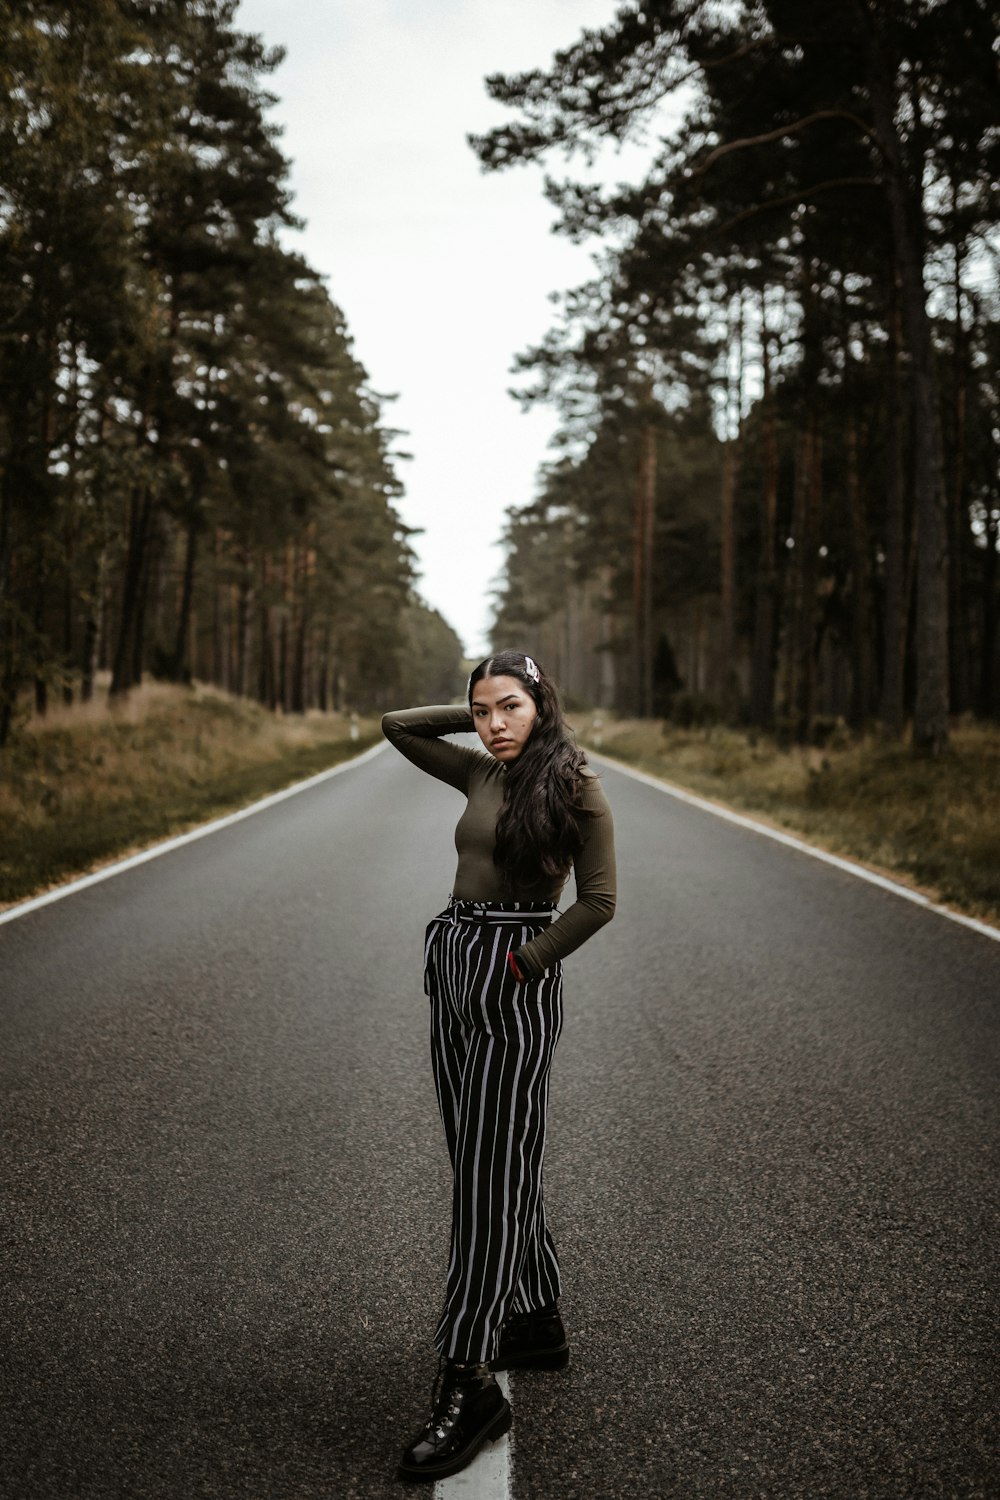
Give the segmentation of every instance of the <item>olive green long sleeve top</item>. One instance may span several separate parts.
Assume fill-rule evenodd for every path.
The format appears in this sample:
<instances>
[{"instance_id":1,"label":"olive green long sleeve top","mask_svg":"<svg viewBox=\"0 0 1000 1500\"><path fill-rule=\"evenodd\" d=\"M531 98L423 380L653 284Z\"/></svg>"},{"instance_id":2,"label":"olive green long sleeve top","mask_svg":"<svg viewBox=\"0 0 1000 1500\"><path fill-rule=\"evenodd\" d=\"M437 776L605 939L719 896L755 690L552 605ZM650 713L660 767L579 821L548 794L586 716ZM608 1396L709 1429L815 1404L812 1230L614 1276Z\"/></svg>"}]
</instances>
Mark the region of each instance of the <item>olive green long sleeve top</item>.
<instances>
[{"instance_id":1,"label":"olive green long sleeve top","mask_svg":"<svg viewBox=\"0 0 1000 1500\"><path fill-rule=\"evenodd\" d=\"M506 766L488 753L449 742L443 736L475 730L471 713L465 706L423 706L385 714L381 729L391 744L417 767L463 793L468 800L454 832L458 861L453 893L458 900L502 901L511 897L493 860L497 816L501 805ZM613 917L617 898L612 814L599 781L590 768L584 766L582 804L591 815L580 819L582 845L574 861L576 901L541 933L515 952L517 961L524 971L535 978L573 951ZM558 900L564 882L557 878L518 893L517 900Z\"/></svg>"}]
</instances>

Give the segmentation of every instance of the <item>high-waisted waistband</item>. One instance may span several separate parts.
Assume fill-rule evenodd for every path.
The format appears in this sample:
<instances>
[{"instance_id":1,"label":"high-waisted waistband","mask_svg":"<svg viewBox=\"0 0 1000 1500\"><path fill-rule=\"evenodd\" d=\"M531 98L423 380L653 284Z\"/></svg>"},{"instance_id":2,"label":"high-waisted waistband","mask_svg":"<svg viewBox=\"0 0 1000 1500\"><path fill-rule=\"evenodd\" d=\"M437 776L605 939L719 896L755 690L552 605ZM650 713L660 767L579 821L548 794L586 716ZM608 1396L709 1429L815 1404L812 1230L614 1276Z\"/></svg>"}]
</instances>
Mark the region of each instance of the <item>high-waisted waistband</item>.
<instances>
[{"instance_id":1,"label":"high-waisted waistband","mask_svg":"<svg viewBox=\"0 0 1000 1500\"><path fill-rule=\"evenodd\" d=\"M551 921L557 910L555 901L516 902L460 900L451 896L445 915L455 921L481 923L528 922L545 923Z\"/></svg>"}]
</instances>

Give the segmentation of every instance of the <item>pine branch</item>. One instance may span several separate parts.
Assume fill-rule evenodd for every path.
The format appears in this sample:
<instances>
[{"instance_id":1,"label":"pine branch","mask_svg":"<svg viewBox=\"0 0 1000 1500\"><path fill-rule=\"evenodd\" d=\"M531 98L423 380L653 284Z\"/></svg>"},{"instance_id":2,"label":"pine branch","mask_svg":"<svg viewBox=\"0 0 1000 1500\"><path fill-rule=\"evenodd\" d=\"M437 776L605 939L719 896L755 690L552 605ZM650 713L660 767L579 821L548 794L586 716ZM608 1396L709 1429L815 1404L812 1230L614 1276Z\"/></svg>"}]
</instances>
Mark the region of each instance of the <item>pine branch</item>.
<instances>
[{"instance_id":1,"label":"pine branch","mask_svg":"<svg viewBox=\"0 0 1000 1500\"><path fill-rule=\"evenodd\" d=\"M742 211L711 230L712 236L721 236L736 226L761 214L798 203L821 192L850 187L863 187L881 189L883 184L876 179L859 177L834 178L777 199L771 199Z\"/></svg>"},{"instance_id":2,"label":"pine branch","mask_svg":"<svg viewBox=\"0 0 1000 1500\"><path fill-rule=\"evenodd\" d=\"M763 48L772 47L781 43L777 36L765 36L752 40L719 58L704 59L692 64L681 73L673 77L658 91L650 92L643 102L643 108L658 104L675 92L679 88L709 71L723 68Z\"/></svg>"},{"instance_id":3,"label":"pine branch","mask_svg":"<svg viewBox=\"0 0 1000 1500\"><path fill-rule=\"evenodd\" d=\"M849 111L837 109L817 111L789 125L784 125L763 134L725 143L714 149L691 175L696 178L701 176L717 161L737 150L764 144L796 134L810 125L824 119L844 119L856 125L863 135L873 143L880 155L884 154L876 132L859 116Z\"/></svg>"}]
</instances>

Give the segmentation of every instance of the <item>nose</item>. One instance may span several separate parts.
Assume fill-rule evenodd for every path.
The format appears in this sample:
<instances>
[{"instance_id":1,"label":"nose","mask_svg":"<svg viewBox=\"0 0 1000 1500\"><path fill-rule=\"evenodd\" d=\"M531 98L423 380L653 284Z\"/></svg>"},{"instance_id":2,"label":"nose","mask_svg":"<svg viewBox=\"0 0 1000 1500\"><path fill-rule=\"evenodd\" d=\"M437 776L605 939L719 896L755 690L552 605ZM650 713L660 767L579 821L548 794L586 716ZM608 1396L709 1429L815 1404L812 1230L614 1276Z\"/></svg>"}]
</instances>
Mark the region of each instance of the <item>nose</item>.
<instances>
[{"instance_id":1,"label":"nose","mask_svg":"<svg viewBox=\"0 0 1000 1500\"><path fill-rule=\"evenodd\" d=\"M505 715L501 709L494 709L491 715L491 730L496 731L505 727Z\"/></svg>"}]
</instances>

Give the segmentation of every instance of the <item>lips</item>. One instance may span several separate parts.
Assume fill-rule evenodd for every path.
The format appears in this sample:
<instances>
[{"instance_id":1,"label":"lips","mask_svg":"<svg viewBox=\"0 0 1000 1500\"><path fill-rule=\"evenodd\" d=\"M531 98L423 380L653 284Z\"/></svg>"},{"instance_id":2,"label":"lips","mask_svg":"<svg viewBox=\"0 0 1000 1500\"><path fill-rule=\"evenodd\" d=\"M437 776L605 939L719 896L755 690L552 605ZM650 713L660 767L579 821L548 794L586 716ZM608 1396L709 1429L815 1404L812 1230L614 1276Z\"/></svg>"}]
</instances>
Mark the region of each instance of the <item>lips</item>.
<instances>
[{"instance_id":1,"label":"lips","mask_svg":"<svg viewBox=\"0 0 1000 1500\"><path fill-rule=\"evenodd\" d=\"M504 738L491 740L491 748L496 749L505 747L513 744L513 741Z\"/></svg>"}]
</instances>

